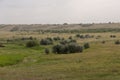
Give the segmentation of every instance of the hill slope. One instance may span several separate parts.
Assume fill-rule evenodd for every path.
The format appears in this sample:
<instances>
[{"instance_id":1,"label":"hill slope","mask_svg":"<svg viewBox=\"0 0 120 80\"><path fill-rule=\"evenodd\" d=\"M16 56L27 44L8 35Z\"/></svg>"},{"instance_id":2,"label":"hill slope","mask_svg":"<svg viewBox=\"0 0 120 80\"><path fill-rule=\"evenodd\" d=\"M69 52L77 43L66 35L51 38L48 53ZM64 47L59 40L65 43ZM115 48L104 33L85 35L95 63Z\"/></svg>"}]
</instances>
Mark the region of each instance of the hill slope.
<instances>
[{"instance_id":1,"label":"hill slope","mask_svg":"<svg viewBox=\"0 0 120 80\"><path fill-rule=\"evenodd\" d=\"M60 24L62 25L58 24L50 24L52 25L48 24L44 25L39 24L35 24L27 25L28 24L24 25L0 25L0 31L25 31L23 30L27 31L31 31L42 30L74 30L89 29L96 29L111 28L120 28L120 23L110 23L112 24L108 23L104 23L102 24L70 24L64 25Z\"/></svg>"}]
</instances>

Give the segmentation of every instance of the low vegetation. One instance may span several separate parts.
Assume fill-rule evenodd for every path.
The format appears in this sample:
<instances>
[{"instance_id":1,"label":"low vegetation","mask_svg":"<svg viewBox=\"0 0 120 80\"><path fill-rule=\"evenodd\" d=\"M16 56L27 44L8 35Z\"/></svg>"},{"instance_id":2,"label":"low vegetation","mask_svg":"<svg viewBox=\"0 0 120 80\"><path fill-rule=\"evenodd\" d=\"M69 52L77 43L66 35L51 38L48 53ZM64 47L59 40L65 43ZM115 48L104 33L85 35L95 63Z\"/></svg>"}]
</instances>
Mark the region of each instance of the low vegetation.
<instances>
[{"instance_id":1,"label":"low vegetation","mask_svg":"<svg viewBox=\"0 0 120 80\"><path fill-rule=\"evenodd\" d=\"M120 72L120 48L120 33L115 33L119 31L112 31L116 29L112 29L111 33L109 29L91 29L87 33L87 29L83 30L53 30L49 30L47 33L47 30L35 31L24 31L5 33L0 32L0 79L3 80L119 80L120 78L119 74ZM101 33L105 31L106 31L108 30L109 33ZM67 28L69 24L65 25L62 25ZM85 28L89 27L90 28L93 24L90 26L86 26ZM12 31L18 30L14 28L14 30Z\"/></svg>"},{"instance_id":2,"label":"low vegetation","mask_svg":"<svg viewBox=\"0 0 120 80\"><path fill-rule=\"evenodd\" d=\"M70 43L68 44L58 44L54 46L53 47L53 53L59 54L63 54L76 53L82 52L83 50L82 46L80 46L75 43Z\"/></svg>"},{"instance_id":3,"label":"low vegetation","mask_svg":"<svg viewBox=\"0 0 120 80\"><path fill-rule=\"evenodd\" d=\"M120 41L118 40L114 42L116 43L114 44L118 44L116 45L120 44Z\"/></svg>"},{"instance_id":4,"label":"low vegetation","mask_svg":"<svg viewBox=\"0 0 120 80\"><path fill-rule=\"evenodd\" d=\"M2 67L7 66L14 65L20 62L24 59L24 56L19 54L4 54L0 55L0 66Z\"/></svg>"},{"instance_id":5,"label":"low vegetation","mask_svg":"<svg viewBox=\"0 0 120 80\"><path fill-rule=\"evenodd\" d=\"M26 43L26 47L34 47L38 45L37 42L38 41L35 41L31 40L33 41L29 41Z\"/></svg>"},{"instance_id":6,"label":"low vegetation","mask_svg":"<svg viewBox=\"0 0 120 80\"><path fill-rule=\"evenodd\" d=\"M53 43L52 39L50 38L45 38L47 39L43 39L40 41L40 45L52 45Z\"/></svg>"}]
</instances>

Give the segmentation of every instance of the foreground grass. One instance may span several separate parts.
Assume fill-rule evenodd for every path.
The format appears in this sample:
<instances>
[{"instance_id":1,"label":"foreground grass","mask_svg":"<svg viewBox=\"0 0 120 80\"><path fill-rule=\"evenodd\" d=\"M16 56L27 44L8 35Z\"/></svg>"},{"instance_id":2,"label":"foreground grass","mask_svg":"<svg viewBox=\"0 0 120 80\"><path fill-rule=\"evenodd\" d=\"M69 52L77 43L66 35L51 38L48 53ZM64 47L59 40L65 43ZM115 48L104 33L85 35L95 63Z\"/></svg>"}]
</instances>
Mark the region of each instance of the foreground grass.
<instances>
[{"instance_id":1,"label":"foreground grass","mask_svg":"<svg viewBox=\"0 0 120 80\"><path fill-rule=\"evenodd\" d=\"M97 36L99 35L103 36L99 39L94 38L90 39L82 39L76 38L77 42L81 44L86 42L90 42L90 48L86 50L85 49L83 53L68 54L64 54L60 55L54 54L45 55L44 52L45 46L39 46L31 48L26 48L23 42L22 44L23 45L14 43L16 44L11 43L9 44L5 44L5 47L1 48L0 49L0 80L119 80L120 78L120 53L120 45L115 45L114 42L115 40L119 40L120 38L120 34L118 33L95 33L97 34L92 33L89 35L92 35ZM37 34L33 34L32 33L33 37L44 38L48 36L58 36L62 37L67 38L71 35L71 36L75 36L77 34L67 34L69 33L63 34L57 34L50 33L52 34L41 34L43 35ZM18 35L14 34L15 37L20 37L31 36L31 34L29 35ZM3 38L4 37L6 39L13 36L13 34L10 35L6 34L6 37L2 36L1 38ZM113 39L109 37L112 34L114 34L118 37ZM107 42L104 44L100 43L104 40ZM51 48L51 46L47 46L47 48Z\"/></svg>"},{"instance_id":2,"label":"foreground grass","mask_svg":"<svg viewBox=\"0 0 120 80\"><path fill-rule=\"evenodd\" d=\"M15 59L15 61L21 56L18 55L22 54L26 54L26 56L21 58L20 59L20 60L22 59L22 61L18 64L10 66L1 67L0 70L0 80L119 80L120 78L120 55L120 46L118 45L116 45L111 41L104 44L100 43L102 42L91 43L91 48L86 50L82 53L58 55L52 54L47 55L43 54L42 50L43 50L42 48L38 48L38 47L30 49L24 47L20 47L13 45L12 46L8 45L8 47L1 49L0 48L1 53L0 53L2 57L4 56L6 59L5 60L13 58L12 59L16 58ZM5 53L7 54L2 54ZM15 55L12 54L14 53ZM10 57L8 58L5 57ZM5 56L6 55L8 56ZM11 63L11 60L10 61Z\"/></svg>"},{"instance_id":3,"label":"foreground grass","mask_svg":"<svg viewBox=\"0 0 120 80\"><path fill-rule=\"evenodd\" d=\"M24 59L24 56L19 54L3 54L5 55L0 55L0 66L2 67L16 64L20 62Z\"/></svg>"}]
</instances>

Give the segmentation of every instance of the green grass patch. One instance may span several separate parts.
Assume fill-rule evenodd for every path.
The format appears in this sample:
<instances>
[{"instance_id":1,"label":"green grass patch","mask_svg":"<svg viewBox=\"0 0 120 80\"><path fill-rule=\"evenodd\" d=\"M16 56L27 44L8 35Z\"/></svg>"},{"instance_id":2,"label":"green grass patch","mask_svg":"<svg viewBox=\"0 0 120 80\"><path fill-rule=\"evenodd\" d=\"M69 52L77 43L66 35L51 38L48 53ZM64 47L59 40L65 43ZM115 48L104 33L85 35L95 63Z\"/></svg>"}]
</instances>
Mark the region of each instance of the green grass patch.
<instances>
[{"instance_id":1,"label":"green grass patch","mask_svg":"<svg viewBox=\"0 0 120 80\"><path fill-rule=\"evenodd\" d=\"M2 67L16 64L20 62L24 59L25 56L20 54L3 54L1 55L0 56L0 66Z\"/></svg>"}]
</instances>

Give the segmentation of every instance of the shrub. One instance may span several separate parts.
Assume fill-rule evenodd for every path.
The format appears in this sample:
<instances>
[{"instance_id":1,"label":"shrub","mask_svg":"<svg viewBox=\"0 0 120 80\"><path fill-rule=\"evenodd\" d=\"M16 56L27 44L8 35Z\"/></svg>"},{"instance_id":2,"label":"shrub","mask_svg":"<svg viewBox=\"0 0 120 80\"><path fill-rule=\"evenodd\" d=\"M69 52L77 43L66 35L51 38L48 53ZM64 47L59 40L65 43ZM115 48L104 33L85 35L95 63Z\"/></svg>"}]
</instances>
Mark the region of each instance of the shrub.
<instances>
[{"instance_id":1,"label":"shrub","mask_svg":"<svg viewBox=\"0 0 120 80\"><path fill-rule=\"evenodd\" d=\"M84 45L84 49L86 49L90 48L90 47L89 43L85 43Z\"/></svg>"},{"instance_id":2,"label":"shrub","mask_svg":"<svg viewBox=\"0 0 120 80\"><path fill-rule=\"evenodd\" d=\"M67 45L69 46L68 47L69 53L74 53L79 52L83 52L83 48L75 43L71 43Z\"/></svg>"},{"instance_id":3,"label":"shrub","mask_svg":"<svg viewBox=\"0 0 120 80\"><path fill-rule=\"evenodd\" d=\"M80 38L84 39L85 38L84 35L80 35Z\"/></svg>"},{"instance_id":4,"label":"shrub","mask_svg":"<svg viewBox=\"0 0 120 80\"><path fill-rule=\"evenodd\" d=\"M6 47L1 43L0 43L0 47Z\"/></svg>"},{"instance_id":5,"label":"shrub","mask_svg":"<svg viewBox=\"0 0 120 80\"><path fill-rule=\"evenodd\" d=\"M45 51L46 54L49 54L50 53L49 49L46 48Z\"/></svg>"},{"instance_id":6,"label":"shrub","mask_svg":"<svg viewBox=\"0 0 120 80\"><path fill-rule=\"evenodd\" d=\"M69 38L69 39L73 39L71 35Z\"/></svg>"},{"instance_id":7,"label":"shrub","mask_svg":"<svg viewBox=\"0 0 120 80\"><path fill-rule=\"evenodd\" d=\"M60 44L56 44L58 45L53 46L53 53L60 54L65 54L72 53L83 52L83 48L75 43L72 43L68 44L64 44L66 45Z\"/></svg>"},{"instance_id":8,"label":"shrub","mask_svg":"<svg viewBox=\"0 0 120 80\"><path fill-rule=\"evenodd\" d=\"M56 41L60 40L60 37L54 37L53 39Z\"/></svg>"},{"instance_id":9,"label":"shrub","mask_svg":"<svg viewBox=\"0 0 120 80\"><path fill-rule=\"evenodd\" d=\"M116 35L110 35L111 38L116 38Z\"/></svg>"},{"instance_id":10,"label":"shrub","mask_svg":"<svg viewBox=\"0 0 120 80\"><path fill-rule=\"evenodd\" d=\"M80 37L80 34L76 34L76 37Z\"/></svg>"},{"instance_id":11,"label":"shrub","mask_svg":"<svg viewBox=\"0 0 120 80\"><path fill-rule=\"evenodd\" d=\"M28 38L31 40L33 40L33 37L31 36Z\"/></svg>"},{"instance_id":12,"label":"shrub","mask_svg":"<svg viewBox=\"0 0 120 80\"><path fill-rule=\"evenodd\" d=\"M53 39L49 37L45 38L50 41L53 41Z\"/></svg>"},{"instance_id":13,"label":"shrub","mask_svg":"<svg viewBox=\"0 0 120 80\"><path fill-rule=\"evenodd\" d=\"M118 40L114 42L116 43L114 44L120 44L120 41Z\"/></svg>"},{"instance_id":14,"label":"shrub","mask_svg":"<svg viewBox=\"0 0 120 80\"><path fill-rule=\"evenodd\" d=\"M52 50L53 48L53 53L61 54L59 53L61 53L61 49L62 45L58 44L54 46L53 46Z\"/></svg>"},{"instance_id":15,"label":"shrub","mask_svg":"<svg viewBox=\"0 0 120 80\"><path fill-rule=\"evenodd\" d=\"M103 44L105 44L105 41L102 41Z\"/></svg>"},{"instance_id":16,"label":"shrub","mask_svg":"<svg viewBox=\"0 0 120 80\"><path fill-rule=\"evenodd\" d=\"M72 43L76 43L78 41L71 39L70 42Z\"/></svg>"},{"instance_id":17,"label":"shrub","mask_svg":"<svg viewBox=\"0 0 120 80\"><path fill-rule=\"evenodd\" d=\"M63 23L63 25L68 25L68 23Z\"/></svg>"},{"instance_id":18,"label":"shrub","mask_svg":"<svg viewBox=\"0 0 120 80\"><path fill-rule=\"evenodd\" d=\"M63 40L59 42L61 43L60 44L64 45L70 42L66 41L68 40Z\"/></svg>"},{"instance_id":19,"label":"shrub","mask_svg":"<svg viewBox=\"0 0 120 80\"><path fill-rule=\"evenodd\" d=\"M40 42L41 45L49 45L53 44L53 41L51 39L45 38L47 39L42 39Z\"/></svg>"},{"instance_id":20,"label":"shrub","mask_svg":"<svg viewBox=\"0 0 120 80\"><path fill-rule=\"evenodd\" d=\"M26 47L33 47L37 45L37 42L35 41L29 41L26 43Z\"/></svg>"}]
</instances>

